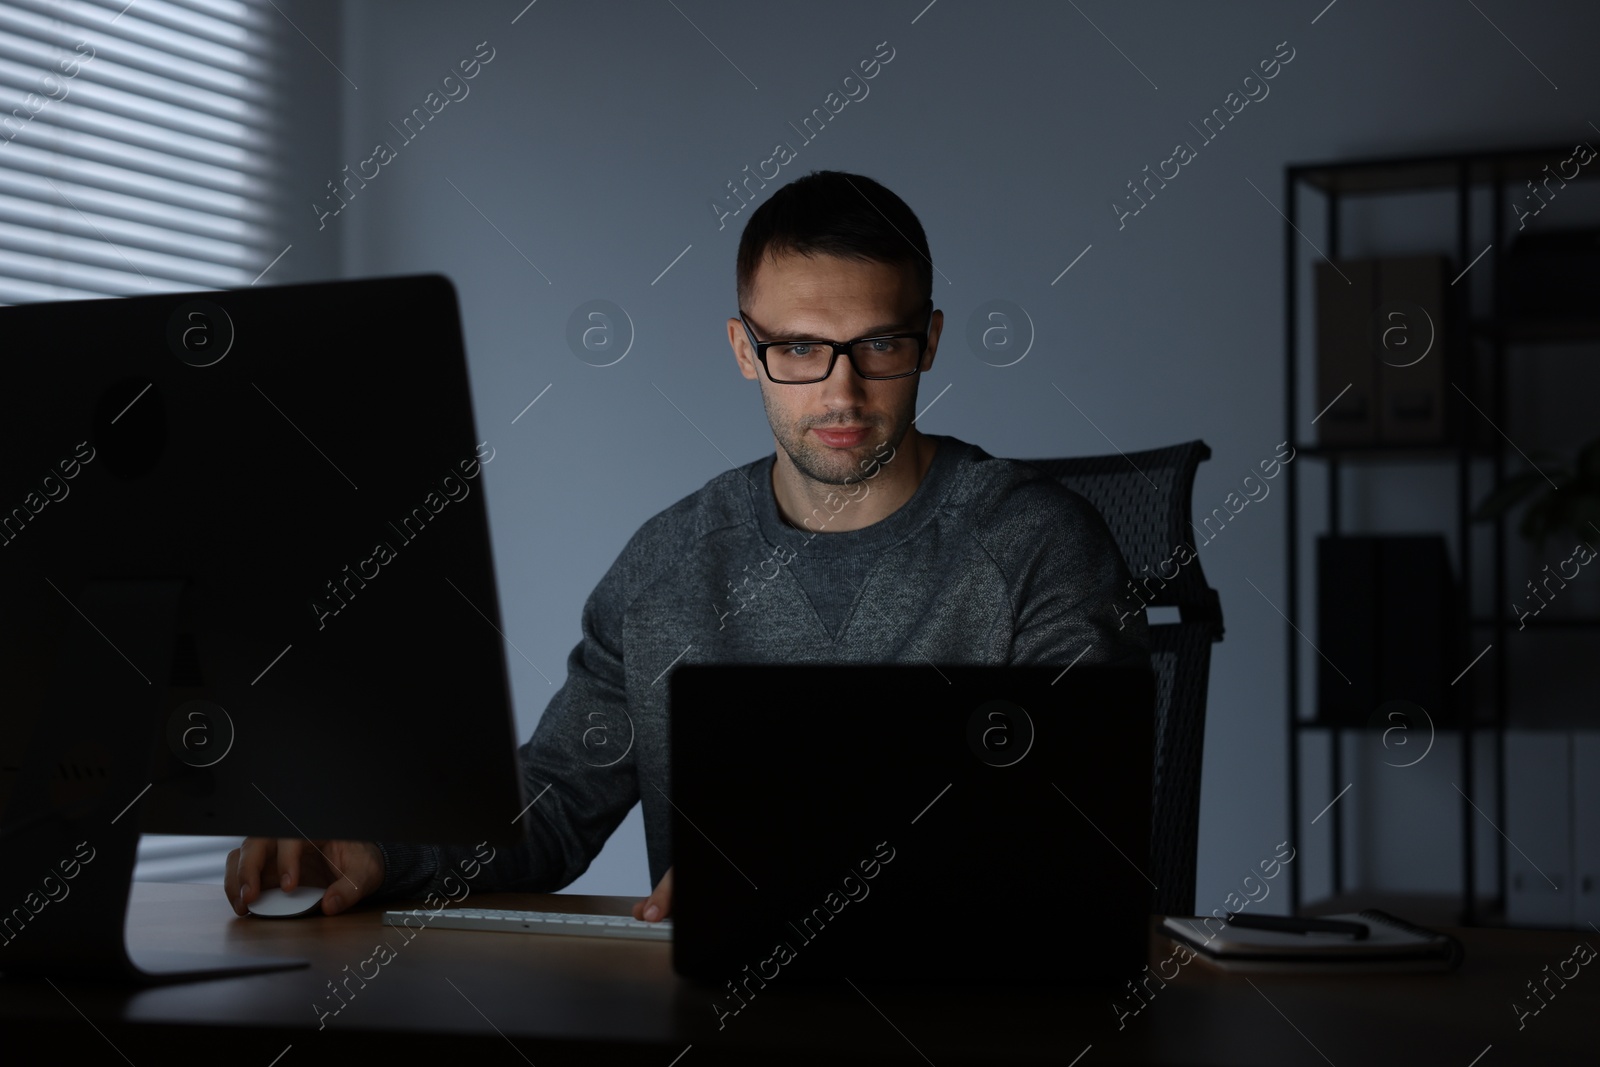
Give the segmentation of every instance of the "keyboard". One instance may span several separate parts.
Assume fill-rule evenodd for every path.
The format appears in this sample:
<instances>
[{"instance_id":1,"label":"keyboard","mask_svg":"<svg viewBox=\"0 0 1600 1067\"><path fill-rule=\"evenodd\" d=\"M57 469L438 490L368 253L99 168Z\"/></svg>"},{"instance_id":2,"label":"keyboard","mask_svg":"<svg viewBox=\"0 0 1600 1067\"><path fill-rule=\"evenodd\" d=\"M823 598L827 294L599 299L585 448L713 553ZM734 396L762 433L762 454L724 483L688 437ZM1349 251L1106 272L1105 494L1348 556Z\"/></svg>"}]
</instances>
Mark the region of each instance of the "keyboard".
<instances>
[{"instance_id":1,"label":"keyboard","mask_svg":"<svg viewBox=\"0 0 1600 1067\"><path fill-rule=\"evenodd\" d=\"M445 910L436 914L430 909L402 910L386 910L381 918L384 925L400 926L408 919L417 919L426 926L439 928L633 939L671 942L672 923L670 918L651 923L629 917L536 911L462 908Z\"/></svg>"}]
</instances>

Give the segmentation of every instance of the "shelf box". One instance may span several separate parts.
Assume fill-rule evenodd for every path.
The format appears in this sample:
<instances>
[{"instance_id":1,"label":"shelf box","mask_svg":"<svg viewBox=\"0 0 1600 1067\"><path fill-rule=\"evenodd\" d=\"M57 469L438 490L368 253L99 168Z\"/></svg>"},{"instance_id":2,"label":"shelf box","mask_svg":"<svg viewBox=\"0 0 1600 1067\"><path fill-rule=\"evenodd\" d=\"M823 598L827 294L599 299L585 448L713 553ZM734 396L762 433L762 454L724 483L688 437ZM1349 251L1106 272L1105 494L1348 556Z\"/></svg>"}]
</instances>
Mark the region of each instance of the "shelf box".
<instances>
[{"instance_id":1,"label":"shelf box","mask_svg":"<svg viewBox=\"0 0 1600 1067\"><path fill-rule=\"evenodd\" d=\"M1318 446L1402 444L1442 445L1449 440L1445 391L1448 342L1445 307L1445 258L1438 255L1322 261L1316 264L1316 374Z\"/></svg>"},{"instance_id":2,"label":"shelf box","mask_svg":"<svg viewBox=\"0 0 1600 1067\"><path fill-rule=\"evenodd\" d=\"M1390 726L1393 711L1442 727L1456 724L1459 692L1450 686L1459 647L1459 613L1455 611L1456 589L1442 535L1374 536L1320 536L1317 547L1318 599L1317 721L1345 727ZM1421 706L1424 717L1405 705Z\"/></svg>"},{"instance_id":3,"label":"shelf box","mask_svg":"<svg viewBox=\"0 0 1600 1067\"><path fill-rule=\"evenodd\" d=\"M1559 337L1562 330L1577 332L1593 324L1593 296L1596 280L1600 278L1600 227L1519 233L1505 259L1507 316L1527 329L1535 324Z\"/></svg>"},{"instance_id":4,"label":"shelf box","mask_svg":"<svg viewBox=\"0 0 1600 1067\"><path fill-rule=\"evenodd\" d=\"M1374 309L1375 280L1372 260L1346 260L1337 265L1325 261L1317 262L1315 277L1316 311L1316 393L1318 445L1373 444L1377 439L1376 360L1369 343L1370 322Z\"/></svg>"}]
</instances>

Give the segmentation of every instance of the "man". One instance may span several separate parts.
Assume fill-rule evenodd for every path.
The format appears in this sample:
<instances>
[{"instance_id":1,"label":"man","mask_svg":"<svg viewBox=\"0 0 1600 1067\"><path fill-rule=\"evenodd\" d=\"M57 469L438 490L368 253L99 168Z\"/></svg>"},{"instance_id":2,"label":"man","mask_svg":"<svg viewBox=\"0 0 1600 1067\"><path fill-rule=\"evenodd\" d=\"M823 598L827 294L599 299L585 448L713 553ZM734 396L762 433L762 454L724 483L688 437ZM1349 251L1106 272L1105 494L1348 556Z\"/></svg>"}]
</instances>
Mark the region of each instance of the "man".
<instances>
[{"instance_id":1,"label":"man","mask_svg":"<svg viewBox=\"0 0 1600 1067\"><path fill-rule=\"evenodd\" d=\"M867 177L823 170L784 186L752 214L741 237L736 270L740 315L727 322L728 339L741 374L757 381L776 445L775 453L721 474L642 525L584 604L581 640L568 656L568 676L519 754L530 806L523 843L493 856L472 883L477 890L557 891L579 877L635 803L642 802L653 893L633 907L635 918L657 921L672 911L666 671L685 662L906 662L1024 664L1150 663L1144 613L1121 619L1116 604L1130 577L1101 517L1084 499L1028 464L993 457L955 437L923 434L914 425L920 374L932 368L944 320L931 301L932 269L922 225L899 197ZM229 855L226 891L240 915L265 885L328 885L322 910L333 915L365 897L414 899L436 891L468 848L329 841L251 839Z\"/></svg>"}]
</instances>

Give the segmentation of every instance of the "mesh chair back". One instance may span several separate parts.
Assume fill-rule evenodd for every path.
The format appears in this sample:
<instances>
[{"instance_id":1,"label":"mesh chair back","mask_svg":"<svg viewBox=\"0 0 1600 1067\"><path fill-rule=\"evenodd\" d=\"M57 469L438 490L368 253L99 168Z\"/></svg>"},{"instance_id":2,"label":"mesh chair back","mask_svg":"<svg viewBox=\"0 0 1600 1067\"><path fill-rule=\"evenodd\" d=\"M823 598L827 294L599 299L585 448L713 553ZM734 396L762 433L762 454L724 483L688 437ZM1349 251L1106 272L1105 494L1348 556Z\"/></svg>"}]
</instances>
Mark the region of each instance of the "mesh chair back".
<instances>
[{"instance_id":1,"label":"mesh chair back","mask_svg":"<svg viewBox=\"0 0 1600 1067\"><path fill-rule=\"evenodd\" d=\"M1219 594L1206 583L1191 535L1192 486L1197 466L1212 454L1203 440L1135 453L1026 461L1087 498L1105 519L1135 582L1121 608L1144 604L1178 607L1180 622L1150 625L1152 661L1156 676L1156 740L1150 876L1156 883L1155 910L1162 914L1194 914L1201 765L1211 644L1223 636ZM1180 565L1174 552L1183 544L1194 558Z\"/></svg>"}]
</instances>

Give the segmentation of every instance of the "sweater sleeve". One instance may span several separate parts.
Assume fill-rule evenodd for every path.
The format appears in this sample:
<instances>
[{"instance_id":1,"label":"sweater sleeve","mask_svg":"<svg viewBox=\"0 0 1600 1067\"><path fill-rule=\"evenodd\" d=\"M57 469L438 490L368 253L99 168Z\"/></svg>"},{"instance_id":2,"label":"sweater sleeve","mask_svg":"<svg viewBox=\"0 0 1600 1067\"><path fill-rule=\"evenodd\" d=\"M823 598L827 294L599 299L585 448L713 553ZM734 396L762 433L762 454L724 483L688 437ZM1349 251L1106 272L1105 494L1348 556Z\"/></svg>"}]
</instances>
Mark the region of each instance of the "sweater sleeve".
<instances>
[{"instance_id":1,"label":"sweater sleeve","mask_svg":"<svg viewBox=\"0 0 1600 1067\"><path fill-rule=\"evenodd\" d=\"M476 862L484 853L466 845L377 843L385 863L384 880L374 899L420 898L431 893L448 893L454 900L453 880L479 891L555 892L579 878L639 798L632 721L628 712L622 648L623 618L640 579L642 528L589 596L582 613L582 636L567 658L567 678L549 702L530 739L519 748L518 759L524 794L523 837L514 847L496 849L487 861Z\"/></svg>"},{"instance_id":2,"label":"sweater sleeve","mask_svg":"<svg viewBox=\"0 0 1600 1067\"><path fill-rule=\"evenodd\" d=\"M1140 601L1133 610L1126 603L1131 575L1103 517L1084 497L1061 486L1035 483L1019 494L1019 521L1009 526L1018 548L1016 584L1014 588L1014 631L1008 664L1102 664L1151 666L1147 618Z\"/></svg>"}]
</instances>

